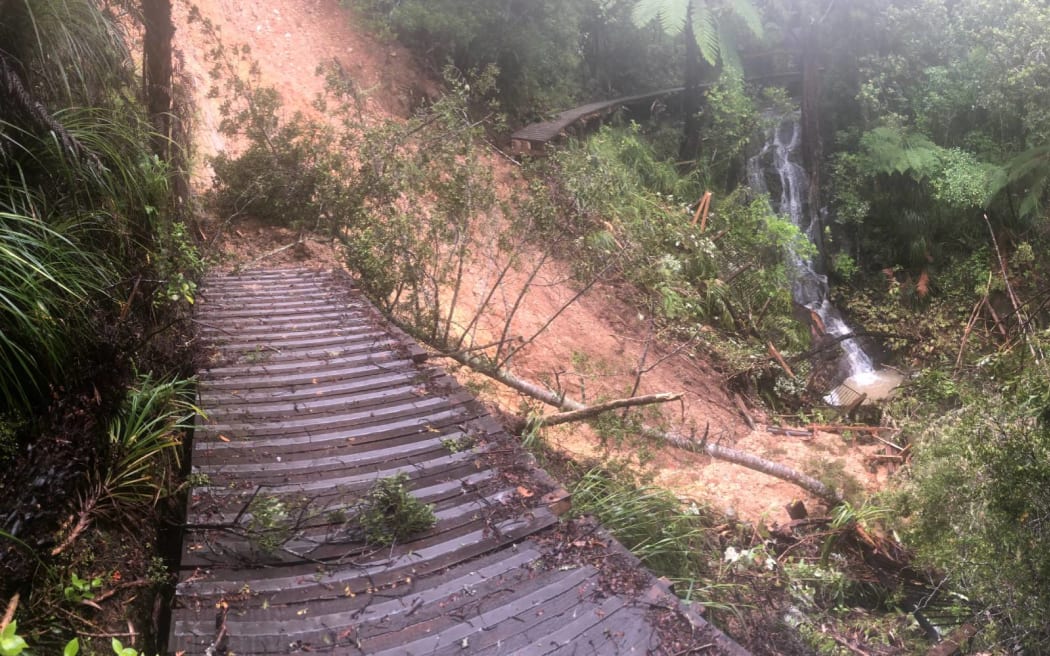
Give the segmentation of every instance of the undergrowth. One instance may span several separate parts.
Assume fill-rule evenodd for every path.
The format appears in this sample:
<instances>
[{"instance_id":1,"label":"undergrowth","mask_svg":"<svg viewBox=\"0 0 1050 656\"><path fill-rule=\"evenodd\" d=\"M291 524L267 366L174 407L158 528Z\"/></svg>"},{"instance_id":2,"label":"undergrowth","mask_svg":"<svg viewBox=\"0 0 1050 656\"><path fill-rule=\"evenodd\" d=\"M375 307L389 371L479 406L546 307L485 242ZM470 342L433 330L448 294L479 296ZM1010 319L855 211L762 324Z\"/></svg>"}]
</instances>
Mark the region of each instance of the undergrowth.
<instances>
[{"instance_id":1,"label":"undergrowth","mask_svg":"<svg viewBox=\"0 0 1050 656\"><path fill-rule=\"evenodd\" d=\"M814 520L810 527L793 532L773 532L769 527L732 521L695 502L677 498L666 490L641 483L629 467L613 465L580 465L549 447L539 430L529 433L527 446L543 464L567 482L573 501L573 516L592 515L653 572L672 581L679 597L704 609L705 615L753 652L787 654L844 653L843 641L871 649L873 653L925 653L926 645L916 625L899 607L892 578L898 574L891 566L886 572L888 584L872 583L876 578L862 561L871 535L882 536L890 507L846 504L828 520ZM903 557L894 548L884 552L892 558Z\"/></svg>"},{"instance_id":2,"label":"undergrowth","mask_svg":"<svg viewBox=\"0 0 1050 656\"><path fill-rule=\"evenodd\" d=\"M4 110L0 125L0 462L0 594L8 600L21 591L21 603L10 603L21 632L38 653L60 653L71 634L108 632L117 620L123 632L131 621L140 634L149 633L153 600L160 586L142 583L155 545L158 514L175 488L180 435L189 408L183 396L188 384L169 382L190 370L186 310L193 299L201 262L172 192L180 172L153 149L162 142L167 153L178 147L152 128L126 37L139 16L116 18L113 6L88 0L17 0L3 5L0 27Z\"/></svg>"},{"instance_id":3,"label":"undergrowth","mask_svg":"<svg viewBox=\"0 0 1050 656\"><path fill-rule=\"evenodd\" d=\"M648 567L656 573L696 590L699 581L711 578L713 570L710 554L717 552L718 537L711 530L713 516L695 504L685 506L667 490L650 486L638 487L626 473L614 474L598 466L586 471L572 484L573 512L578 515L593 515Z\"/></svg>"}]
</instances>

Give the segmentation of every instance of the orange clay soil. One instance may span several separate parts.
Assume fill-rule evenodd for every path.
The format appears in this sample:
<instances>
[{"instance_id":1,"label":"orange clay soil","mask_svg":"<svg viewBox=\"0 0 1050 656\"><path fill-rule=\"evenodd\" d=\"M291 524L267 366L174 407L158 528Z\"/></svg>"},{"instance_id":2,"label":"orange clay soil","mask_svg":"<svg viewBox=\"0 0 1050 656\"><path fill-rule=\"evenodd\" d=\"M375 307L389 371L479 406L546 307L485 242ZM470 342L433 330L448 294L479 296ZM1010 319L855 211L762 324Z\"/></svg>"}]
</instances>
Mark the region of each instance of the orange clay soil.
<instances>
[{"instance_id":1,"label":"orange clay soil","mask_svg":"<svg viewBox=\"0 0 1050 656\"><path fill-rule=\"evenodd\" d=\"M410 55L398 44L372 37L359 19L336 0L200 0L195 3L202 15L220 27L223 41L230 46L247 42L260 65L262 81L279 89L288 112L313 112L310 104L324 84L314 73L319 63L336 58L368 96L366 112L377 118L404 116L408 110L407 94L413 89L433 90L437 87L414 67ZM724 388L722 376L700 355L664 343L651 347L646 366L661 362L643 376L639 393L684 392L684 400L661 408L662 421L674 430L702 432L709 424L712 438L806 472L821 463L833 463L870 491L885 483L885 471L870 464L881 445L848 443L838 435L820 434L811 439L773 435L764 430L750 430ZM563 313L540 337L514 357L511 367L516 374L533 382L558 383L571 396L583 401L624 396L631 389L648 330L648 320L626 302L617 286L599 284ZM797 487L751 470L680 450L652 446L644 470L655 475L653 481L684 498L695 499L754 521L782 522L788 519L783 507L795 498L807 498ZM183 74L189 78L196 108L195 133L197 155L195 185L202 190L210 179L206 158L228 147L218 128L220 101L206 96L211 84L203 54L210 45L197 27L189 24L187 6L179 3L176 10L177 44ZM549 263L513 318L512 334L529 337L577 291L563 262ZM229 226L217 253L225 264L250 262L298 238L292 230L264 226L246 217ZM554 446L577 456L613 456L635 458L638 454L603 448L593 431L583 424L549 429L545 435ZM342 266L342 259L332 243L312 239L259 261L260 265ZM467 273L457 321L471 316L494 276L494 262L477 261ZM519 412L523 399L499 385L462 371L458 374L477 383L483 398L511 412ZM500 331L508 302L498 302L489 310L476 338L480 344ZM505 192L521 182L513 165L494 155L483 155L495 170L497 182ZM512 300L526 276L520 273L509 276L500 290L504 298ZM204 222L205 236L217 227Z\"/></svg>"}]
</instances>

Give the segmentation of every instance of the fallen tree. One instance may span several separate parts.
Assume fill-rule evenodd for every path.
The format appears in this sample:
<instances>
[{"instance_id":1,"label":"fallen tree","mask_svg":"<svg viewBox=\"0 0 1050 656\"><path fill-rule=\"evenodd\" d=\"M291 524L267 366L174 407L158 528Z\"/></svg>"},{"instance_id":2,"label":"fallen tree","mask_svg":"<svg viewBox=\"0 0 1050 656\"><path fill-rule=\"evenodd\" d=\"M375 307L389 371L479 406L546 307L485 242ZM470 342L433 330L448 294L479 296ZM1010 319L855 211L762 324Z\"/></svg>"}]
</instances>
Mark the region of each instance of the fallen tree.
<instances>
[{"instance_id":1,"label":"fallen tree","mask_svg":"<svg viewBox=\"0 0 1050 656\"><path fill-rule=\"evenodd\" d=\"M530 422L533 426L550 426L588 419L608 411L617 409L671 402L682 398L683 393L660 393L647 395L629 397L606 402L590 406L584 406L558 413L533 418Z\"/></svg>"},{"instance_id":2,"label":"fallen tree","mask_svg":"<svg viewBox=\"0 0 1050 656\"><path fill-rule=\"evenodd\" d=\"M578 409L527 418L519 417L508 426L512 431L520 433L530 428L536 428L556 425L589 419L603 413L617 409L671 402L682 398L682 393L660 393L623 398L588 406L582 406Z\"/></svg>"},{"instance_id":3,"label":"fallen tree","mask_svg":"<svg viewBox=\"0 0 1050 656\"><path fill-rule=\"evenodd\" d=\"M699 441L689 437L653 428L644 428L644 434L662 441L673 447L697 453L703 453L713 458L733 463L794 484L833 506L842 503L843 499L839 493L822 482L794 469L741 450L726 447L708 440L709 425ZM522 379L504 369L498 368L486 360L463 352L443 354L455 361L504 384L530 397L564 411L562 417L574 415L572 419L565 419L561 422L590 417L612 408L590 407L568 397ZM551 425L540 418L541 424Z\"/></svg>"}]
</instances>

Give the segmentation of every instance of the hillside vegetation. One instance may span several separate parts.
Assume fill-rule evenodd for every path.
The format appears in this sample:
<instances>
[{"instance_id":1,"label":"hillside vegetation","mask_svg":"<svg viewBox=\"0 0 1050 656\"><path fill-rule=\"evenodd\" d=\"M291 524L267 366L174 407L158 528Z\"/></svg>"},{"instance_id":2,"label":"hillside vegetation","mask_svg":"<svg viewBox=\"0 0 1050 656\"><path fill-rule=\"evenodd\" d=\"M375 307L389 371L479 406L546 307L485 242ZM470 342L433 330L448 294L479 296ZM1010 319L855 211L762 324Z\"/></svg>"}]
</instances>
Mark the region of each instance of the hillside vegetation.
<instances>
[{"instance_id":1,"label":"hillside vegetation","mask_svg":"<svg viewBox=\"0 0 1050 656\"><path fill-rule=\"evenodd\" d=\"M164 44L149 16L161 3L11 0L0 4L0 157L6 181L0 199L0 557L0 599L14 599L0 634L0 654L50 653L121 618L98 597L130 599L141 586L159 594L172 582L150 532L181 488L180 429L191 420L187 316L205 260L194 241L205 239L212 266L241 266L217 250L252 231L286 238L261 260L312 248L347 267L378 308L455 366L473 388L502 405L526 445L573 486L577 512L594 514L646 562L754 653L924 654L932 642L959 635L964 652L1041 653L1050 648L1050 363L1050 232L1046 205L1050 175L1050 9L1035 0L876 0L866 3L764 0L356 0L327 10L377 52L332 51L309 84L259 58L277 47L252 34L221 30L221 11L205 2L186 10L184 58L206 68L196 90L197 116L214 116L214 157L191 157L176 119L194 116L178 91L163 112L132 64ZM831 297L875 360L905 376L896 396L875 406L829 407L824 394L843 380L839 344L816 313L798 302L799 262L809 262L831 282ZM506 149L510 130L574 104L676 86L686 90L558 144L543 157L520 160ZM809 508L787 516L727 516L708 456L735 449L758 461ZM806 225L791 221L777 181L765 192L748 166L787 119L799 125L798 162L808 184L798 193ZM689 401L676 410L647 407L602 413L566 437L541 403L565 410L682 385ZM588 302L617 317L618 343L605 323L570 327ZM710 493L683 499L658 484L685 478L703 481ZM149 632L150 600L134 609L132 633ZM381 81L383 48L407 79ZM762 474L746 473L738 496L755 497ZM197 196L185 197L188 160L196 166ZM288 0L288 15L316 15Z\"/></svg>"}]
</instances>

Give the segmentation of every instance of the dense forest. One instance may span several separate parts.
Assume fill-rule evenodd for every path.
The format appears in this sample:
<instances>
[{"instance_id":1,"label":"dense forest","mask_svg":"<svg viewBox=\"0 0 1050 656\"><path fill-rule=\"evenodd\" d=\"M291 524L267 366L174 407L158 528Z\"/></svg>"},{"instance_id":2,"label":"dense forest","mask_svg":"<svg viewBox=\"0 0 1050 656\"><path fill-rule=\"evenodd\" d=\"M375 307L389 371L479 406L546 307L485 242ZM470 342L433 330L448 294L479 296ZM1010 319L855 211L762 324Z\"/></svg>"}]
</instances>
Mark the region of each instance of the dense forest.
<instances>
[{"instance_id":1,"label":"dense forest","mask_svg":"<svg viewBox=\"0 0 1050 656\"><path fill-rule=\"evenodd\" d=\"M716 365L727 393L786 436L798 426L837 426L846 444L881 441L895 469L879 491L866 490L832 467L772 473L799 485L811 509L787 526L734 516L655 487L643 453L684 441L718 459L721 445L681 437L656 413L608 413L590 422L609 458L575 463L550 446L533 414L512 422L524 444L570 484L578 512L594 514L646 563L754 654L922 654L949 636L965 654L1050 652L1050 362L1050 6L1029 0L344 0L344 20L408 51L427 83L397 84L409 108L399 117L372 112L369 88L338 60L316 62L326 92L293 110L262 74L248 35L226 34L189 2L185 26L208 43L209 88L227 145L212 158L196 153L190 127L198 109L172 65L172 2L161 0L0 0L0 475L0 656L86 651L146 654L163 648L161 610L173 587L171 552L187 490L194 486L182 444L194 419L192 305L205 265L229 265L211 247L247 219L326 241L382 312L431 349L500 382L516 384L515 360L565 310L561 307L530 339L513 336L514 315L544 267L563 265L574 302L597 285L613 285L644 324L646 348L688 348ZM625 106L530 158L511 152L510 133L577 104L662 91L641 105ZM481 300L468 307L466 281L482 259L493 268ZM647 360L643 357L622 395L637 394ZM146 633L133 649L119 642Z\"/></svg>"}]
</instances>

